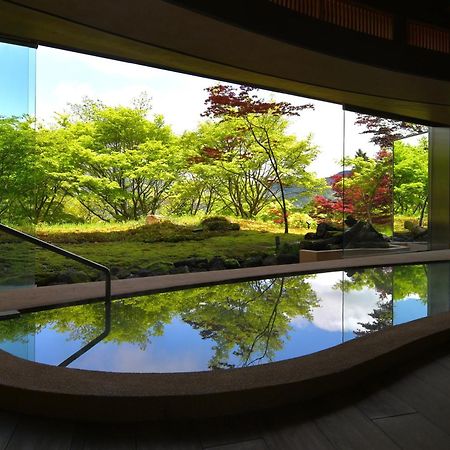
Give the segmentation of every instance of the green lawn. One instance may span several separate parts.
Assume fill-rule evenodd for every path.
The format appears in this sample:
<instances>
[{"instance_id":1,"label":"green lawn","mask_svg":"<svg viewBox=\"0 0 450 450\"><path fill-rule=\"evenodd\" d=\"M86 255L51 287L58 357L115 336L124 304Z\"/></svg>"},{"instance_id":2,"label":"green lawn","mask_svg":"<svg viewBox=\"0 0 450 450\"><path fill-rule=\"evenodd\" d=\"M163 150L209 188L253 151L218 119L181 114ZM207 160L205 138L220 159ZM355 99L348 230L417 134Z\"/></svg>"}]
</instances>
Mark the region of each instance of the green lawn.
<instances>
[{"instance_id":1,"label":"green lawn","mask_svg":"<svg viewBox=\"0 0 450 450\"><path fill-rule=\"evenodd\" d=\"M261 222L241 221L241 231L199 231L198 223L175 223L167 221L156 225L145 225L141 223L84 225L41 226L35 232L41 238L82 256L115 269L119 278L126 278L130 272L135 273L140 270L171 270L174 262L193 257L210 259L216 256L228 259L232 258L241 262L250 257L275 254L275 237L279 236L282 243L299 242L305 230L296 229L288 235L282 234L282 228L276 225ZM71 260L42 249L30 250L30 244L22 244L18 247L15 243L1 243L5 271L1 276L3 284L7 284L22 271L23 260L34 261L36 277L39 284L47 284L52 283L56 274L72 270L84 272L89 279L94 280L99 274ZM86 281L83 276L77 281Z\"/></svg>"}]
</instances>

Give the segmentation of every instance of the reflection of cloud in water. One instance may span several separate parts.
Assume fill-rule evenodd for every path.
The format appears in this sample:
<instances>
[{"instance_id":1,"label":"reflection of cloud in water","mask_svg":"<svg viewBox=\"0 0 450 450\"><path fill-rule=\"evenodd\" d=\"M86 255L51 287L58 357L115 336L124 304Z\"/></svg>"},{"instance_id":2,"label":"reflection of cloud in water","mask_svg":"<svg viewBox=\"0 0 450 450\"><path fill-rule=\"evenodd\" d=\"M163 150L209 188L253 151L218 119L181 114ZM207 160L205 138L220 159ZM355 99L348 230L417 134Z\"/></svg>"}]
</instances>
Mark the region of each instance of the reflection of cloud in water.
<instances>
[{"instance_id":1,"label":"reflection of cloud in water","mask_svg":"<svg viewBox=\"0 0 450 450\"><path fill-rule=\"evenodd\" d=\"M327 331L338 331L342 330L342 290L333 288L336 284L342 280L343 272L332 272L330 273L317 274L314 279L309 281L319 300L319 307L312 309L313 325ZM360 328L359 322L372 322L373 320L369 315L377 306L377 302L379 298L375 290L366 288L359 291L352 291L345 293L344 304L344 331L353 331ZM304 328L308 321L302 317L295 317L291 323L297 328Z\"/></svg>"},{"instance_id":2,"label":"reflection of cloud in water","mask_svg":"<svg viewBox=\"0 0 450 450\"><path fill-rule=\"evenodd\" d=\"M204 370L204 363L199 355L194 351L187 351L172 353L168 352L164 354L160 352L155 352L148 349L144 352L137 347L129 344L108 344L98 347L80 360L76 367L83 368L88 368L91 370L104 370L116 372L132 372L137 373L141 372L145 373L158 372L176 372Z\"/></svg>"}]
</instances>

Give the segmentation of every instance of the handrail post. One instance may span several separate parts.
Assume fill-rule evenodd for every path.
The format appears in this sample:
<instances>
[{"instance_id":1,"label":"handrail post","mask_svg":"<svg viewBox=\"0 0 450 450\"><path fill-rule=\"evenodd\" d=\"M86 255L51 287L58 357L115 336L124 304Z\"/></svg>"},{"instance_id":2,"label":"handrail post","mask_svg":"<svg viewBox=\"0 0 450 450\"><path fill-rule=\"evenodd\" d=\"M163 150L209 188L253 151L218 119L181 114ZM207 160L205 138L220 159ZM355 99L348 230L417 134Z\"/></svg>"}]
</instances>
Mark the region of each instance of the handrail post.
<instances>
[{"instance_id":1,"label":"handrail post","mask_svg":"<svg viewBox=\"0 0 450 450\"><path fill-rule=\"evenodd\" d=\"M111 327L111 312L112 284L111 273L109 268L88 259L66 250L33 236L0 223L0 230L15 237L31 243L45 249L61 255L92 268L102 271L105 275L105 329L98 337L94 339L61 363L60 366L66 366L88 351L91 348L106 337L110 333Z\"/></svg>"}]
</instances>

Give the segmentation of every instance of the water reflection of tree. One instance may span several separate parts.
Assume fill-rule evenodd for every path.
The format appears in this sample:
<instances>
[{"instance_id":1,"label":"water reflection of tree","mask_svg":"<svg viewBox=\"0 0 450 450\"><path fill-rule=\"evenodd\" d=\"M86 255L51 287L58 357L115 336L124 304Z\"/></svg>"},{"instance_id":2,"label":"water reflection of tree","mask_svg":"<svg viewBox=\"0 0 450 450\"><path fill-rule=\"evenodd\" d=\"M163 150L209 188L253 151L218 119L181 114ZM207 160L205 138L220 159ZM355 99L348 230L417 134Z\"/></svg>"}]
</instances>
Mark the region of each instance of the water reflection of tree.
<instances>
[{"instance_id":1,"label":"water reflection of tree","mask_svg":"<svg viewBox=\"0 0 450 450\"><path fill-rule=\"evenodd\" d=\"M282 349L284 344L283 337L289 340L290 322L293 317L300 316L311 319L311 309L319 305L317 298L305 276L256 281L233 285L214 286L200 298L195 307L182 315L183 320L199 331L203 339L211 339L215 341L213 348L214 354L208 366L213 369L252 365L260 362L273 360L276 352Z\"/></svg>"},{"instance_id":2,"label":"water reflection of tree","mask_svg":"<svg viewBox=\"0 0 450 450\"><path fill-rule=\"evenodd\" d=\"M353 269L346 272L347 278L342 280L335 284L334 289L340 289L345 293L352 291L360 291L364 289L375 289L379 298L376 308L369 315L374 320L366 322L357 322L362 328L354 331L355 336L359 336L381 330L384 328L393 324L393 303L411 296L417 296L425 304L427 300L427 291L428 285L426 265L409 265L407 266L401 266L370 268L362 269Z\"/></svg>"},{"instance_id":3,"label":"water reflection of tree","mask_svg":"<svg viewBox=\"0 0 450 450\"><path fill-rule=\"evenodd\" d=\"M16 319L5 321L0 321L0 343L6 341L25 342L27 335L40 333L45 328L51 329L61 333L68 333L68 340L79 340L86 343L93 339L104 330L105 322L104 303L96 303L25 314ZM170 322L179 309L179 305L157 296L142 297L113 301L111 315L112 319L111 332L105 340L107 342L121 343L125 342L139 345L144 350L152 336L159 336L163 334L165 324Z\"/></svg>"},{"instance_id":4,"label":"water reflection of tree","mask_svg":"<svg viewBox=\"0 0 450 450\"><path fill-rule=\"evenodd\" d=\"M112 314L111 333L105 338L105 342L135 344L144 350L153 337L163 335L165 325L170 323L176 315L199 331L202 339L212 339L214 354L209 364L211 368L222 368L249 365L273 359L275 353L283 347L283 337L288 338L291 317L301 316L311 320L311 310L318 305L318 300L306 277L290 277L233 284L170 292L148 296L112 301ZM69 340L88 342L103 332L105 320L103 303L96 303L25 314L16 319L0 322L0 342L25 342L29 334L36 334L47 328L67 335Z\"/></svg>"}]
</instances>

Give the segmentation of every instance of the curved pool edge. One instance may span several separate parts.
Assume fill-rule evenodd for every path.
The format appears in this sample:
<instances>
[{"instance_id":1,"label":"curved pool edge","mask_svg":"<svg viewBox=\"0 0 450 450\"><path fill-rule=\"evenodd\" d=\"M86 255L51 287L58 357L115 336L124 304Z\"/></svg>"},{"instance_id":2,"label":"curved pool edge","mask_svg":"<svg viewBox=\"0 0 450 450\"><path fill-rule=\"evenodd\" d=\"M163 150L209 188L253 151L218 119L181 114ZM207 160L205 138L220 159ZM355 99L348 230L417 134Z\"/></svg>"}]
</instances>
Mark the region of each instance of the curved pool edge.
<instances>
[{"instance_id":1,"label":"curved pool edge","mask_svg":"<svg viewBox=\"0 0 450 450\"><path fill-rule=\"evenodd\" d=\"M124 422L145 420L203 418L229 414L237 414L271 408L309 400L347 388L356 383L373 378L388 370L398 366L429 350L450 342L450 313L443 313L432 317L421 319L374 333L310 355L254 367L219 371L163 374L112 373L62 368L27 361L0 351L0 409L41 416L58 417L78 420Z\"/></svg>"}]
</instances>

